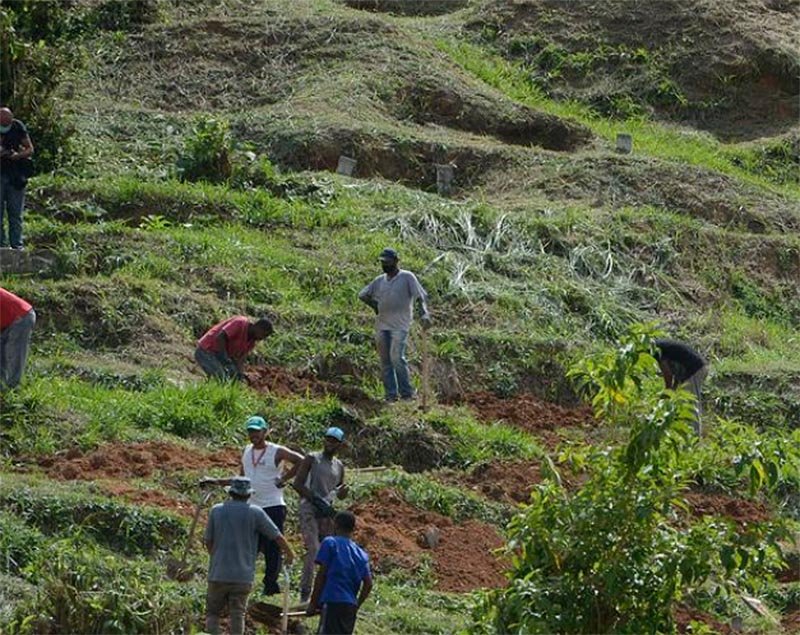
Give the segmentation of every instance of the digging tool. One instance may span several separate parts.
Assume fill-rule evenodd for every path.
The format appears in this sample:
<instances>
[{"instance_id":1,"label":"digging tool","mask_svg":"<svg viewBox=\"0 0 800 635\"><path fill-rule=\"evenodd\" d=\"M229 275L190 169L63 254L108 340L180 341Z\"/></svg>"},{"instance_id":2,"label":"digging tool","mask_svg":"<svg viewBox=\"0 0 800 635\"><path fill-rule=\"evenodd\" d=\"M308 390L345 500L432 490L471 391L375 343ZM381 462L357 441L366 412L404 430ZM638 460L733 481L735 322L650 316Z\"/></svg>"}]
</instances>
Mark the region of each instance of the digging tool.
<instances>
[{"instance_id":1,"label":"digging tool","mask_svg":"<svg viewBox=\"0 0 800 635\"><path fill-rule=\"evenodd\" d=\"M429 339L428 328L423 327L422 331L421 340L422 365L421 372L422 391L421 400L421 410L425 412L430 408L430 362Z\"/></svg>"},{"instance_id":2,"label":"digging tool","mask_svg":"<svg viewBox=\"0 0 800 635\"><path fill-rule=\"evenodd\" d=\"M181 582L185 582L191 579L192 573L186 570L186 564L196 528L201 511L213 494L214 490L209 490L199 500L195 510L182 556L181 560L170 559L167 564L167 576L171 579Z\"/></svg>"},{"instance_id":3,"label":"digging tool","mask_svg":"<svg viewBox=\"0 0 800 635\"><path fill-rule=\"evenodd\" d=\"M288 635L289 604L290 582L291 582L290 575L290 571L288 566L284 566L283 569L284 586L281 622L281 635Z\"/></svg>"}]
</instances>

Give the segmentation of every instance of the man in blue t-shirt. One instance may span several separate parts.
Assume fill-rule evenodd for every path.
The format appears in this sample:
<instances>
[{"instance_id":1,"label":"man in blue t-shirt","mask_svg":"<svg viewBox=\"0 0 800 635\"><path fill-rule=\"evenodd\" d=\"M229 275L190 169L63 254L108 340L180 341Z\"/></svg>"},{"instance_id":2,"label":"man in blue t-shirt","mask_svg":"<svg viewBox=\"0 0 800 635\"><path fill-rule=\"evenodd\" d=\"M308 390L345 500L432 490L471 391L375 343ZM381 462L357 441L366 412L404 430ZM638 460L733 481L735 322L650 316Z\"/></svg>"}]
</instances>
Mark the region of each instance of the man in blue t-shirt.
<instances>
[{"instance_id":1,"label":"man in blue t-shirt","mask_svg":"<svg viewBox=\"0 0 800 635\"><path fill-rule=\"evenodd\" d=\"M367 553L351 539L355 526L355 515L349 511L339 511L334 518L334 535L324 538L316 557L318 568L307 612L308 616L321 613L318 635L353 634L358 610L370 594L373 585Z\"/></svg>"}]
</instances>

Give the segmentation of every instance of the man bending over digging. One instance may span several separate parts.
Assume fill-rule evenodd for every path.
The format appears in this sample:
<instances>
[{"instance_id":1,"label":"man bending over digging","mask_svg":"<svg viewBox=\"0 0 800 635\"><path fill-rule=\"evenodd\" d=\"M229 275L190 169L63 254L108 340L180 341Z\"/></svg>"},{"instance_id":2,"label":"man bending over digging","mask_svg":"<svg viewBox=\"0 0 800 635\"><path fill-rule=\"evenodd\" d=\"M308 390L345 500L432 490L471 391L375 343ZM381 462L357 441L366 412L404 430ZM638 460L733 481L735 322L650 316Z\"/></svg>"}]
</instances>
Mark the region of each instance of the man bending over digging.
<instances>
[{"instance_id":1,"label":"man bending over digging","mask_svg":"<svg viewBox=\"0 0 800 635\"><path fill-rule=\"evenodd\" d=\"M252 323L244 316L234 316L216 324L198 340L195 355L195 359L208 376L224 381L246 379L243 370L244 360L258 342L273 334L274 330L269 318L263 317Z\"/></svg>"}]
</instances>

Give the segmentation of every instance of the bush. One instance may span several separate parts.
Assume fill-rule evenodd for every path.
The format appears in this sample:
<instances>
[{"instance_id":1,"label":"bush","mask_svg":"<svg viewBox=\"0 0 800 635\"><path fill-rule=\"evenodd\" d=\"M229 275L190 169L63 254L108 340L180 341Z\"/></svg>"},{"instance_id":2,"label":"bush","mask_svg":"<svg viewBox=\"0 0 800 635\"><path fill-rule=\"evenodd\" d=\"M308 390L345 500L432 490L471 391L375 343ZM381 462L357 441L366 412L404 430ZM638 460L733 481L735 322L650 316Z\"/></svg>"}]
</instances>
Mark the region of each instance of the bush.
<instances>
[{"instance_id":1,"label":"bush","mask_svg":"<svg viewBox=\"0 0 800 635\"><path fill-rule=\"evenodd\" d=\"M232 174L232 144L229 126L228 122L209 117L203 117L196 120L184 142L184 150L178 161L178 172L181 179L188 181L198 181L223 182L229 180Z\"/></svg>"},{"instance_id":2,"label":"bush","mask_svg":"<svg viewBox=\"0 0 800 635\"><path fill-rule=\"evenodd\" d=\"M777 540L783 535L781 525L755 524L740 532L729 522L706 519L687 528L680 512L687 505L681 498L690 481L681 461L696 440L692 432L693 400L688 392L664 390L652 394L645 390L647 374L653 365L652 340L645 328L637 327L622 341L614 354L601 354L572 373L593 389L595 409L612 421L631 423L629 443L615 450L595 450L590 461L594 471L586 483L573 493L564 489L558 479L538 485L528 506L509 526L509 553L513 562L509 588L489 592L474 611L476 629L484 632L571 633L607 633L672 632L672 608L685 592L710 582L722 594L753 587L778 559Z\"/></svg>"},{"instance_id":3,"label":"bush","mask_svg":"<svg viewBox=\"0 0 800 635\"><path fill-rule=\"evenodd\" d=\"M51 549L41 552L38 562L33 563L29 569L39 582L39 590L36 598L17 607L6 632L25 633L46 632L69 633L166 633L184 631L187 616L201 612L202 599L195 588L164 581L164 571L158 564L136 559L121 559L97 547L69 540L54 543Z\"/></svg>"}]
</instances>

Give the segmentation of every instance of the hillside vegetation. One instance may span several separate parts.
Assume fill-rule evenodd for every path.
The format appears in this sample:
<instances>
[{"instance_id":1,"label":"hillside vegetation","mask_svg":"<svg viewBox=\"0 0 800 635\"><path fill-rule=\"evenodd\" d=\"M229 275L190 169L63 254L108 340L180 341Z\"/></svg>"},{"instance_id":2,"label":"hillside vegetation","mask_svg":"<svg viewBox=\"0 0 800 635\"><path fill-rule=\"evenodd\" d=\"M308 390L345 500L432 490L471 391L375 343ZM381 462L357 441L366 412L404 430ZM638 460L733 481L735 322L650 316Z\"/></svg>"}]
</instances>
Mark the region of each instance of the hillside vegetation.
<instances>
[{"instance_id":1,"label":"hillside vegetation","mask_svg":"<svg viewBox=\"0 0 800 635\"><path fill-rule=\"evenodd\" d=\"M453 633L462 629L585 632L724 632L738 618L746 632L792 632L800 622L797 534L800 520L800 90L799 2L792 0L695 1L412 0L140 0L18 0L2 3L3 51L15 74L5 74L4 99L29 126L40 159L27 193L26 245L51 263L33 275L2 268L0 285L33 302L38 316L27 373L19 389L2 395L0 442L0 630L4 632L196 632L203 627L205 558L197 545L189 558L195 577L185 584L165 579L165 562L182 551L203 474L227 475L236 470L246 417L260 412L273 423L273 438L302 450L317 449L322 429L335 424L347 431L349 467L393 466L383 473L351 472L362 540L375 561L377 588L358 622L361 633ZM377 253L392 245L431 294L433 409L383 405L370 313L356 295L378 272ZM272 318L276 331L251 357L250 386L208 383L192 358L196 339L218 320L236 313ZM698 442L688 436L682 395L663 395L647 344L657 330L693 343L711 362L705 397L707 436ZM590 621L553 621L565 596L589 586L594 553L603 553L609 601ZM588 539L598 527L635 535L644 547L632 556ZM455 166L455 190L449 198L436 193L436 163ZM443 531L441 550L422 549L416 537L433 523ZM418 383L423 341L414 329L408 354ZM673 578L643 562L676 561L686 554ZM740 600L740 594L757 596L769 612L758 616ZM352 177L335 173L342 154L358 161ZM497 559L492 552L510 538L526 547ZM614 150L618 133L633 135L631 155ZM534 547L542 543L569 557L572 568ZM621 573L635 570L643 581L638 596ZM301 549L291 496L289 540ZM650 507L631 512L634 493Z\"/></svg>"}]
</instances>

